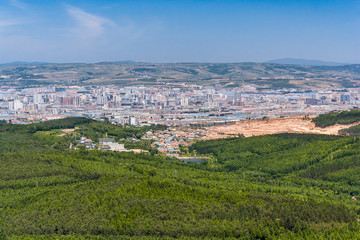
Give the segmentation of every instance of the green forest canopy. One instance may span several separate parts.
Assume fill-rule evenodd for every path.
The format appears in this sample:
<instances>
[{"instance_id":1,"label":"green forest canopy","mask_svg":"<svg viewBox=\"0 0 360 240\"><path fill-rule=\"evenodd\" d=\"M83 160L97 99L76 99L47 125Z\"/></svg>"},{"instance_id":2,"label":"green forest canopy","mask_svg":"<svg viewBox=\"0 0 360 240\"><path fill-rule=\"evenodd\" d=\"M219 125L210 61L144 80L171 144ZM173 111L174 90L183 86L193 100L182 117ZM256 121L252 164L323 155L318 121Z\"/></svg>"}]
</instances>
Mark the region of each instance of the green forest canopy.
<instances>
[{"instance_id":1,"label":"green forest canopy","mask_svg":"<svg viewBox=\"0 0 360 240\"><path fill-rule=\"evenodd\" d=\"M316 126L321 127L325 127L337 124L348 124L360 121L360 109L356 108L348 111L336 112L332 112L324 114L322 114L312 120L315 124Z\"/></svg>"},{"instance_id":2,"label":"green forest canopy","mask_svg":"<svg viewBox=\"0 0 360 240\"><path fill-rule=\"evenodd\" d=\"M88 134L107 128L107 123L89 121L84 119L65 119L24 126L5 124L0 125L0 239L139 239L176 238L191 239L206 238L223 239L228 238L257 239L354 239L359 238L359 204L350 198L360 195L360 139L351 137L304 134L283 134L243 138L234 138L196 142L189 150L209 156L209 160L201 164L181 162L171 158L141 154L67 149L74 136L54 134L59 125L69 128L93 123L97 130L89 130ZM120 134L116 128L113 136ZM135 129L140 132L145 129Z\"/></svg>"}]
</instances>

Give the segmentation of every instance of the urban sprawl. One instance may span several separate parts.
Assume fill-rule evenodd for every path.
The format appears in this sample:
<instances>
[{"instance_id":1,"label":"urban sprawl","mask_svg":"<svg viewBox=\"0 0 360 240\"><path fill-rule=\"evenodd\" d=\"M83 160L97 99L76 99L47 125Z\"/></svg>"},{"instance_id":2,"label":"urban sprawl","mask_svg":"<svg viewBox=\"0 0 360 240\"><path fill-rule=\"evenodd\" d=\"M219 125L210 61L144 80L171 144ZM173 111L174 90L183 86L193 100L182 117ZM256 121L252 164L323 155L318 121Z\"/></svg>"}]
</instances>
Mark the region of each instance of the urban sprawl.
<instances>
[{"instance_id":1,"label":"urban sprawl","mask_svg":"<svg viewBox=\"0 0 360 240\"><path fill-rule=\"evenodd\" d=\"M195 127L206 127L218 125L229 125L245 119L255 119L294 116L299 115L314 115L335 110L346 110L357 106L360 102L360 89L315 90L283 89L279 90L271 89L258 89L253 85L248 85L238 88L231 89L214 86L185 85L181 87L147 86L119 87L115 86L51 86L23 89L5 86L0 88L0 120L17 124L24 124L68 117L84 117L102 121L106 120L114 124L140 126L155 124L167 125L170 130L155 132L157 133L148 132L144 138L151 139L155 142L151 145L161 152L165 152L170 154L179 152L179 144L185 145L194 139L202 136L206 130Z\"/></svg>"},{"instance_id":2,"label":"urban sprawl","mask_svg":"<svg viewBox=\"0 0 360 240\"><path fill-rule=\"evenodd\" d=\"M96 120L107 119L115 124L143 125L154 124L161 124L169 126L191 126L202 125L207 126L230 123L244 119L252 119L280 117L311 114L318 114L335 110L343 110L358 106L360 102L360 89L318 90L310 90L288 89L275 90L269 89L259 90L254 86L248 85L241 88L223 89L217 86L211 87L205 87L193 85L186 86L182 88L175 88L139 86L129 87L103 86L84 87L78 86L54 86L22 89L7 87L0 87L0 119L20 124L76 116L88 117Z\"/></svg>"}]
</instances>

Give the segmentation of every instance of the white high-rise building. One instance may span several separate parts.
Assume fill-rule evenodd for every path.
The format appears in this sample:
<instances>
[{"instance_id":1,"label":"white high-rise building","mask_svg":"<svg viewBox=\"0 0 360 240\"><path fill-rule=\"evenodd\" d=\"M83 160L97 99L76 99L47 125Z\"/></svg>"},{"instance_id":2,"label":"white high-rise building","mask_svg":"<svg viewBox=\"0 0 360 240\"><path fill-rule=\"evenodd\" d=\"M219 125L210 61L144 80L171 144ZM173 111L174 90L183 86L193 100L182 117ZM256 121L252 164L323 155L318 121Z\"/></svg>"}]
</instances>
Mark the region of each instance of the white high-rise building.
<instances>
[{"instance_id":1,"label":"white high-rise building","mask_svg":"<svg viewBox=\"0 0 360 240\"><path fill-rule=\"evenodd\" d=\"M129 125L132 126L133 126L137 124L137 119L134 117L129 117Z\"/></svg>"},{"instance_id":2,"label":"white high-rise building","mask_svg":"<svg viewBox=\"0 0 360 240\"><path fill-rule=\"evenodd\" d=\"M186 97L182 97L180 100L180 102L181 106L185 106L189 105L189 99Z\"/></svg>"},{"instance_id":3,"label":"white high-rise building","mask_svg":"<svg viewBox=\"0 0 360 240\"><path fill-rule=\"evenodd\" d=\"M15 100L13 101L9 101L9 110L13 110L17 111L18 110L22 110L24 105L23 104L20 100Z\"/></svg>"},{"instance_id":4,"label":"white high-rise building","mask_svg":"<svg viewBox=\"0 0 360 240\"><path fill-rule=\"evenodd\" d=\"M40 104L44 103L44 99L42 95L38 94L35 94L34 97L34 103L39 104Z\"/></svg>"}]
</instances>

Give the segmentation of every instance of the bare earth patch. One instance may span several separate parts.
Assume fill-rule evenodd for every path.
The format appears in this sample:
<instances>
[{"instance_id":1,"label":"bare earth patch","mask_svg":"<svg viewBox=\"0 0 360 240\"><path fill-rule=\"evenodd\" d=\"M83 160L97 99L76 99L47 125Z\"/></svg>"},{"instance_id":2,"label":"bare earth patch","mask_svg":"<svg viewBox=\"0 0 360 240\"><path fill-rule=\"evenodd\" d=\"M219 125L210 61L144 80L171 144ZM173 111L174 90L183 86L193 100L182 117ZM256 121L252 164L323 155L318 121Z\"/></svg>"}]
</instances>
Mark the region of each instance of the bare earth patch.
<instances>
[{"instance_id":1,"label":"bare earth patch","mask_svg":"<svg viewBox=\"0 0 360 240\"><path fill-rule=\"evenodd\" d=\"M238 134L242 134L247 137L252 136L272 134L281 133L306 133L325 134L338 135L338 131L342 129L347 128L359 124L359 122L345 125L339 125L339 124L331 126L325 128L315 127L315 123L312 122L311 119L303 119L303 116L298 116L294 117L280 118L261 120L246 120L237 122L235 125L221 126L208 127L205 129L209 132L204 137L204 139L211 139L231 137L238 136Z\"/></svg>"},{"instance_id":2,"label":"bare earth patch","mask_svg":"<svg viewBox=\"0 0 360 240\"><path fill-rule=\"evenodd\" d=\"M75 131L75 129L63 129L61 130L65 133L71 133Z\"/></svg>"}]
</instances>

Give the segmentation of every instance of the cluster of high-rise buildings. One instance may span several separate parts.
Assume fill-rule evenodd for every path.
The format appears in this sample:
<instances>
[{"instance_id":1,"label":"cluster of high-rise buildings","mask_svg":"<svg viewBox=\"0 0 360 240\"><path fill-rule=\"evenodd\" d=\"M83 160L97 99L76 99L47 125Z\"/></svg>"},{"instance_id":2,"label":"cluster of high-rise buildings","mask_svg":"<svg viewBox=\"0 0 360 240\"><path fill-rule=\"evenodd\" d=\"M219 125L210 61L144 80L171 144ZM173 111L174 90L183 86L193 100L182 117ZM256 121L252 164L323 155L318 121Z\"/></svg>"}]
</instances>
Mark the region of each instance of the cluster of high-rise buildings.
<instances>
[{"instance_id":1,"label":"cluster of high-rise buildings","mask_svg":"<svg viewBox=\"0 0 360 240\"><path fill-rule=\"evenodd\" d=\"M35 88L0 87L0 119L18 123L22 123L74 116L82 116L97 119L106 119L115 123L134 125L143 124L190 125L229 124L235 121L248 118L276 117L306 114L316 114L333 110L342 110L356 107L360 102L360 89L320 90L283 89L279 90L269 89L258 89L250 84L240 88L223 88L219 85L213 86L185 85L178 87L154 86L136 86L130 87L108 86L50 86Z\"/></svg>"}]
</instances>

